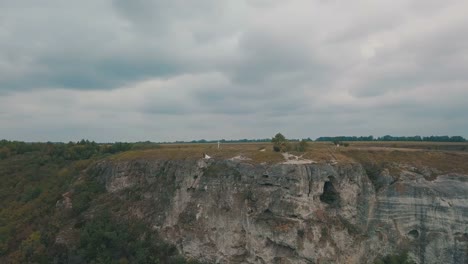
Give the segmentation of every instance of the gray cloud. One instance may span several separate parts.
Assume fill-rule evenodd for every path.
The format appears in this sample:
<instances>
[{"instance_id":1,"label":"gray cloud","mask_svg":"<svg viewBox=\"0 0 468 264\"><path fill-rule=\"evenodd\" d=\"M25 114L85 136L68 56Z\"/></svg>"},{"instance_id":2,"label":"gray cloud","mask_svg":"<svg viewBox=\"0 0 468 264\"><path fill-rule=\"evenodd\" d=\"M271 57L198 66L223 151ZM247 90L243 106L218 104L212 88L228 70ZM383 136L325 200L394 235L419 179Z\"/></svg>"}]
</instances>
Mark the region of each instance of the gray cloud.
<instances>
[{"instance_id":1,"label":"gray cloud","mask_svg":"<svg viewBox=\"0 0 468 264\"><path fill-rule=\"evenodd\" d=\"M204 0L195 2L148 0L125 1L117 0L82 1L75 3L52 0L30 3L6 0L0 2L0 66L0 138L28 140L77 140L83 137L101 141L126 140L177 140L199 138L239 138L268 137L279 130L291 137L315 137L323 135L447 134L468 136L468 124L463 120L468 108L468 33L467 2L460 0L438 1L434 0L390 1L371 2L362 0L353 2L296 0L290 1L257 0L253 1L226 1Z\"/></svg>"}]
</instances>

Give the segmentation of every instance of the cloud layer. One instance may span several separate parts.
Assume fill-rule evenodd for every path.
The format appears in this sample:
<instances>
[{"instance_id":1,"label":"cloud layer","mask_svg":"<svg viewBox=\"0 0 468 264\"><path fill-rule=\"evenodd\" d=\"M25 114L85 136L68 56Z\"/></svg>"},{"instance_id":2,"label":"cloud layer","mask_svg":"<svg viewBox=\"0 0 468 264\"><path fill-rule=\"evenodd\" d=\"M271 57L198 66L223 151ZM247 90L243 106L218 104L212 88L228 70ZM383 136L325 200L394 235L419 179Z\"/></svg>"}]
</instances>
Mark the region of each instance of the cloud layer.
<instances>
[{"instance_id":1,"label":"cloud layer","mask_svg":"<svg viewBox=\"0 0 468 264\"><path fill-rule=\"evenodd\" d=\"M208 0L192 1L108 0L69 2L47 0L40 3L3 0L0 4L0 106L0 138L34 141L65 141L86 138L97 141L138 140L168 141L201 138L265 138L281 130L286 136L298 138L331 135L421 135L444 134L468 136L466 117L468 110L468 3L461 0L438 1L434 0L359 1L259 0Z\"/></svg>"}]
</instances>

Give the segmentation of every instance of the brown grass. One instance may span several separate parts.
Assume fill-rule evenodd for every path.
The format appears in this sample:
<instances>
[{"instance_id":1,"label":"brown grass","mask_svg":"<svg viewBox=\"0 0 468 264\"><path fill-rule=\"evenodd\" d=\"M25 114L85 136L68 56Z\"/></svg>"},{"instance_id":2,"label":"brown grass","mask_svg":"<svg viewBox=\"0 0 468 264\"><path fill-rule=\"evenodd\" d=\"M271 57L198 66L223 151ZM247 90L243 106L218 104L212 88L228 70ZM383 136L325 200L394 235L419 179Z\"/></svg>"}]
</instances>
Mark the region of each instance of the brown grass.
<instances>
[{"instance_id":1,"label":"brown grass","mask_svg":"<svg viewBox=\"0 0 468 264\"><path fill-rule=\"evenodd\" d=\"M441 171L443 173L449 173L453 172L462 173L468 173L468 153L453 151L410 150L387 148L357 148L351 147L349 148L344 148L340 150L341 153L356 161L361 163L368 162L377 164L388 163L403 164L413 166L419 168L425 167L434 168Z\"/></svg>"},{"instance_id":2,"label":"brown grass","mask_svg":"<svg viewBox=\"0 0 468 264\"><path fill-rule=\"evenodd\" d=\"M217 144L169 144L161 145L160 148L145 150L130 151L118 154L112 157L114 159L152 159L193 160L202 158L204 153L205 153L215 159L228 159L237 156L241 156L252 159L255 162L279 162L283 160L281 153L273 152L270 143L260 144L252 143L250 144L223 144L219 151L217 148ZM264 152L259 151L261 148L265 148Z\"/></svg>"},{"instance_id":3,"label":"brown grass","mask_svg":"<svg viewBox=\"0 0 468 264\"><path fill-rule=\"evenodd\" d=\"M468 152L458 151L450 151L440 150L443 148L456 146L457 149L468 144L464 143L441 143L419 142L352 142L349 147L336 147L330 142L308 142L307 152L291 152L292 154L321 163L335 161L342 163L363 162L379 164L386 163L404 164L419 167L425 166L437 169L445 173L453 172L468 173ZM249 159L244 162L257 163L265 162L270 164L282 162L284 159L281 153L275 152L271 143L232 143L221 145L221 149L217 150L217 144L164 144L155 149L128 151L112 156L111 159L118 160L148 159L195 160L202 158L204 152L215 159L227 159L239 156Z\"/></svg>"},{"instance_id":4,"label":"brown grass","mask_svg":"<svg viewBox=\"0 0 468 264\"><path fill-rule=\"evenodd\" d=\"M415 142L389 141L379 142L373 141L365 142L348 142L352 147L357 148L397 148L404 149L427 150L453 151L468 151L468 142Z\"/></svg>"},{"instance_id":5,"label":"brown grass","mask_svg":"<svg viewBox=\"0 0 468 264\"><path fill-rule=\"evenodd\" d=\"M171 159L175 160L194 159L199 159L203 157L203 152L215 159L227 159L239 156L249 159L254 163L278 163L284 161L282 154L274 151L271 143L249 143L239 144L222 144L218 151L217 144L162 144L159 148L144 150L129 151L112 156L111 159L121 160L136 159ZM330 149L331 144L321 143L309 143L308 148L306 152L290 152L296 155L301 156L305 159L310 159L319 162L329 161L337 158L348 159L339 153L332 154L332 149ZM260 150L265 148L265 152Z\"/></svg>"}]
</instances>

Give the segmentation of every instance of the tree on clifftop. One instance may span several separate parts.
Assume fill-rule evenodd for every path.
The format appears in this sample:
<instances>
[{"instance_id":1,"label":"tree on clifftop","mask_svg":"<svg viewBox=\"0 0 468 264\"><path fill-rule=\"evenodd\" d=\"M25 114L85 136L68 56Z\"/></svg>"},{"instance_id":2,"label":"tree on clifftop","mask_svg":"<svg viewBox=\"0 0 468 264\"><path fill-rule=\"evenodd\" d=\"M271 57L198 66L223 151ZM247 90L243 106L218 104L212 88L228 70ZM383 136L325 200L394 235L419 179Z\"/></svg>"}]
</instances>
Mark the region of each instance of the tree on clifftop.
<instances>
[{"instance_id":1,"label":"tree on clifftop","mask_svg":"<svg viewBox=\"0 0 468 264\"><path fill-rule=\"evenodd\" d=\"M273 146L273 150L277 152L283 151L282 152L286 151L288 146L288 142L286 138L280 133L277 133L272 139Z\"/></svg>"}]
</instances>

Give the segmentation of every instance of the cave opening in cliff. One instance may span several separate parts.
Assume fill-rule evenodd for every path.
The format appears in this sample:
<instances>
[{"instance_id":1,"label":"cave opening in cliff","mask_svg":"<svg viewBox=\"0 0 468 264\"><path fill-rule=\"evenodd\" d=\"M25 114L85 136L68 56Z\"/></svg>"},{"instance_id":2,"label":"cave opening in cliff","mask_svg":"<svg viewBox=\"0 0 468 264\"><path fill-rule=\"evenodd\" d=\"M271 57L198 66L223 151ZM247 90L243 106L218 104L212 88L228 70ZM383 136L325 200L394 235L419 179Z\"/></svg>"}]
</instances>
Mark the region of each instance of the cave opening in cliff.
<instances>
[{"instance_id":1,"label":"cave opening in cliff","mask_svg":"<svg viewBox=\"0 0 468 264\"><path fill-rule=\"evenodd\" d=\"M412 230L408 232L408 236L414 239L417 239L419 236L419 231L417 230Z\"/></svg>"},{"instance_id":2,"label":"cave opening in cliff","mask_svg":"<svg viewBox=\"0 0 468 264\"><path fill-rule=\"evenodd\" d=\"M320 200L325 203L330 204L337 204L339 201L339 194L338 192L331 181L327 181L324 183L323 192L320 196Z\"/></svg>"}]
</instances>

